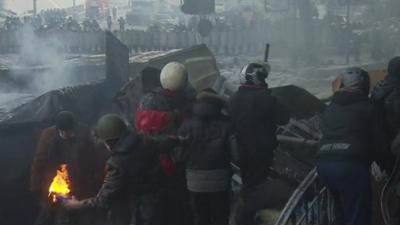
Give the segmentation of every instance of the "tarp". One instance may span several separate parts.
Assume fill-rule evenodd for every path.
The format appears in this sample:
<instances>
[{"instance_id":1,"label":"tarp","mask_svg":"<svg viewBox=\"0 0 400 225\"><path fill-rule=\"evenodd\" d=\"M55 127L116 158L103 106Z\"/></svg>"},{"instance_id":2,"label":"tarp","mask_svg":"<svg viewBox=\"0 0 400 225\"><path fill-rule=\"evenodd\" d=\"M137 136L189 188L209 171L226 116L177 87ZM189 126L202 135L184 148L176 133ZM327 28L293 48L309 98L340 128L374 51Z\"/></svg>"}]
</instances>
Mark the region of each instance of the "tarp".
<instances>
[{"instance_id":1,"label":"tarp","mask_svg":"<svg viewBox=\"0 0 400 225\"><path fill-rule=\"evenodd\" d=\"M14 225L31 224L35 216L34 207L38 203L32 201L31 195L28 190L29 186L29 172L30 166L35 150L40 132L45 128L53 124L53 120L56 114L63 110L70 110L77 114L79 120L92 126L98 118L104 114L114 112L120 112L112 100L115 94L120 87L120 83L128 72L128 49L120 44L118 40L111 37L106 40L108 53L107 66L109 66L107 72L107 76L105 81L61 89L48 92L29 102L13 110L0 121L0 200L0 224ZM19 216L21 212L24 212L24 217Z\"/></svg>"},{"instance_id":2,"label":"tarp","mask_svg":"<svg viewBox=\"0 0 400 225\"><path fill-rule=\"evenodd\" d=\"M130 63L130 77L136 77L145 67L152 67L160 69L165 65L170 62L174 61L182 63L186 66L189 76L189 80L195 89L199 91L205 88L213 86L217 80L222 78L218 69L215 57L205 44L201 44L185 49L172 51L166 54L156 54L152 57L150 56L141 62L134 62Z\"/></svg>"},{"instance_id":3,"label":"tarp","mask_svg":"<svg viewBox=\"0 0 400 225\"><path fill-rule=\"evenodd\" d=\"M326 105L313 95L304 89L296 86L289 85L289 86L278 87L276 88L272 88L272 95L276 96L278 100L288 108L290 112L292 118L299 119L304 119L313 117L317 113L321 113L325 110Z\"/></svg>"}]
</instances>

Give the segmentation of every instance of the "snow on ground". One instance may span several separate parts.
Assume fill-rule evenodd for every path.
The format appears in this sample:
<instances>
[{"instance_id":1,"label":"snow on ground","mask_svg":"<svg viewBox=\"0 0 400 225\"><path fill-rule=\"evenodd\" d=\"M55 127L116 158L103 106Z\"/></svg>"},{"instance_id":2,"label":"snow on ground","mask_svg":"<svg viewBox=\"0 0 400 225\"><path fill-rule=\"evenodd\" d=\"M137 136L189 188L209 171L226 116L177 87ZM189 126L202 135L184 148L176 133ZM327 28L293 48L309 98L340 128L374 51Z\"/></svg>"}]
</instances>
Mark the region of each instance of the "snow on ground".
<instances>
[{"instance_id":1,"label":"snow on ground","mask_svg":"<svg viewBox=\"0 0 400 225\"><path fill-rule=\"evenodd\" d=\"M386 63L365 61L357 65L344 65L339 64L327 66L313 67L298 66L298 68L293 68L288 66L288 61L280 59L272 59L270 62L272 70L267 80L270 87L276 87L288 85L295 85L303 88L320 98L325 98L331 96L331 83L346 67L353 66L360 66L367 70L384 69ZM240 78L239 74L242 67L248 63L260 60L260 58L243 56L239 57L221 57L217 56L216 59L222 76L223 76L231 83L237 86L240 84Z\"/></svg>"}]
</instances>

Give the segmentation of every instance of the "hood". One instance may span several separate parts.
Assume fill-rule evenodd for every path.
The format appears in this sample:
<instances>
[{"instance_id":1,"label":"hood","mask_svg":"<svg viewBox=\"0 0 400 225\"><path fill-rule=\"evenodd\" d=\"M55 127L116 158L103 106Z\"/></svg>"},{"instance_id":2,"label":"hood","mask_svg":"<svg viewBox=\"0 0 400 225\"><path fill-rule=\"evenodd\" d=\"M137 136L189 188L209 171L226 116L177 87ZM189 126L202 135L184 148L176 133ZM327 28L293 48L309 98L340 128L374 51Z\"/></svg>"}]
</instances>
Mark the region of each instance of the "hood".
<instances>
[{"instance_id":1,"label":"hood","mask_svg":"<svg viewBox=\"0 0 400 225\"><path fill-rule=\"evenodd\" d=\"M388 76L396 77L396 78L400 79L400 57L398 56L390 60L390 62L388 64Z\"/></svg>"},{"instance_id":2,"label":"hood","mask_svg":"<svg viewBox=\"0 0 400 225\"><path fill-rule=\"evenodd\" d=\"M212 93L202 92L197 97L197 99L193 107L193 112L197 117L204 118L217 117L221 115L221 112L222 108L226 106L226 100L222 97L216 94Z\"/></svg>"},{"instance_id":3,"label":"hood","mask_svg":"<svg viewBox=\"0 0 400 225\"><path fill-rule=\"evenodd\" d=\"M386 97L397 85L397 79L388 75L385 79L385 80L379 82L376 86L372 92L372 96L371 98L375 101L379 101Z\"/></svg>"},{"instance_id":4,"label":"hood","mask_svg":"<svg viewBox=\"0 0 400 225\"><path fill-rule=\"evenodd\" d=\"M360 92L342 91L339 91L335 93L333 97L332 102L338 105L350 105L358 102L367 101L369 100L368 96L364 93Z\"/></svg>"}]
</instances>

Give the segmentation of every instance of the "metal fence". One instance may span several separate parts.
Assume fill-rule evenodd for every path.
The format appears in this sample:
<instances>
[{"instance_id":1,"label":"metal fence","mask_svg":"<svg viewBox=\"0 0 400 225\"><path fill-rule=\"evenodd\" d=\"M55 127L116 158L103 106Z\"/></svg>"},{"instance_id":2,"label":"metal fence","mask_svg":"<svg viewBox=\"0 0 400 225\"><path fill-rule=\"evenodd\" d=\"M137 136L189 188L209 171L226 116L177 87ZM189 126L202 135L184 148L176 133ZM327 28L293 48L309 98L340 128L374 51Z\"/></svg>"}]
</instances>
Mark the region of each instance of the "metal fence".
<instances>
[{"instance_id":1,"label":"metal fence","mask_svg":"<svg viewBox=\"0 0 400 225\"><path fill-rule=\"evenodd\" d=\"M316 168L314 168L307 176L295 191L286 205L276 223L276 225L334 225L334 202L330 193L326 187L322 185L318 178Z\"/></svg>"}]
</instances>

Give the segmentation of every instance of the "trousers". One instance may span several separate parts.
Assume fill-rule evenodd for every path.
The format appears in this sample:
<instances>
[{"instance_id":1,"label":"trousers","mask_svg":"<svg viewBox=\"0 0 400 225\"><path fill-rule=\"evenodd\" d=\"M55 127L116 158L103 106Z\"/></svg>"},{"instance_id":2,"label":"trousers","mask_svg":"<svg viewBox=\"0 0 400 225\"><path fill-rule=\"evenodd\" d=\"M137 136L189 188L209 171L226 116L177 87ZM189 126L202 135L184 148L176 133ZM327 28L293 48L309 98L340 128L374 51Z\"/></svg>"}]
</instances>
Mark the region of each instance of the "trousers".
<instances>
[{"instance_id":1,"label":"trousers","mask_svg":"<svg viewBox=\"0 0 400 225\"><path fill-rule=\"evenodd\" d=\"M328 162L318 162L317 167L318 175L323 184L325 184L332 194L335 202L335 220L337 225L371 225L372 203L371 178L370 169L367 165L360 162L352 161L330 161Z\"/></svg>"},{"instance_id":2,"label":"trousers","mask_svg":"<svg viewBox=\"0 0 400 225\"><path fill-rule=\"evenodd\" d=\"M192 207L195 221L195 225L229 225L230 203L230 191L222 191L220 192L190 192L192 199Z\"/></svg>"}]
</instances>

